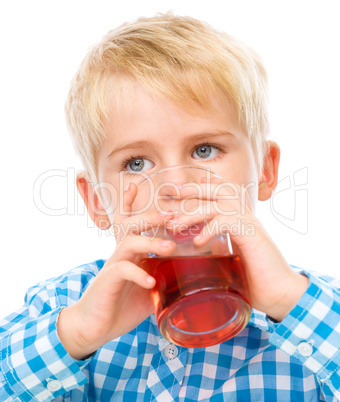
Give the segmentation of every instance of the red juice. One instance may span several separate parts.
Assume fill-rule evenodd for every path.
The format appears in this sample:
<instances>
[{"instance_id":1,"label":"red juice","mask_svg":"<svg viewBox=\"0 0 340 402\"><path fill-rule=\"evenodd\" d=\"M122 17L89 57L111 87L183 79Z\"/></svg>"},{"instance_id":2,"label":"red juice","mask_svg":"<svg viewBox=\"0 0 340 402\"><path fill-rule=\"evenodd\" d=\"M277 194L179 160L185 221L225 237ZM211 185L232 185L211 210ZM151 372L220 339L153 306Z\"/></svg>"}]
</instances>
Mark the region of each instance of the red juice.
<instances>
[{"instance_id":1,"label":"red juice","mask_svg":"<svg viewBox=\"0 0 340 402\"><path fill-rule=\"evenodd\" d=\"M251 309L248 297L248 289L244 269L239 257L234 255L225 256L205 255L198 256L152 257L142 260L142 267L156 279L156 285L151 291L151 297L160 331L165 338L178 345L188 347L205 347L220 343L234 336L245 327L250 317Z\"/></svg>"}]
</instances>

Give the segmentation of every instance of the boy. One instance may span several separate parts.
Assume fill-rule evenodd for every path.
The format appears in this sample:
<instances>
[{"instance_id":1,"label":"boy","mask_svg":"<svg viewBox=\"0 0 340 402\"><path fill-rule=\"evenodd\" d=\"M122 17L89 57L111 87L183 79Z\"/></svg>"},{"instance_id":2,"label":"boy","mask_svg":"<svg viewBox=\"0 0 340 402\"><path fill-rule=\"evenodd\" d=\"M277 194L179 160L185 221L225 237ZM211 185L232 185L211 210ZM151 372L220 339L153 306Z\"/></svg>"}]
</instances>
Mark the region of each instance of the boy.
<instances>
[{"instance_id":1,"label":"boy","mask_svg":"<svg viewBox=\"0 0 340 402\"><path fill-rule=\"evenodd\" d=\"M224 200L225 205L235 211L234 215L213 213L207 217L207 225L216 232L203 232L194 239L197 245L204 244L223 227L234 227L245 222L255 228L252 236L242 234L241 226L231 237L240 250L246 268L253 314L247 327L235 337L221 344L205 348L176 347L160 336L148 294L156 281L139 267L141 259L150 252L167 257L174 251L174 243L139 235L145 228L117 240L117 245L110 259L81 266L57 278L43 282L28 291L24 306L1 322L1 343L0 400L78 401L211 400L245 401L334 400L340 397L340 358L339 293L334 280L329 283L309 273L291 268L250 209L243 211L235 200ZM66 107L67 120L75 145L83 160L85 171L77 176L77 186L92 219L100 228L121 227L127 230L142 221L154 226L186 224L189 228L195 222L195 216L175 215L121 213L131 211L138 190L132 179L136 173L149 174L170 166L185 165L209 168L239 186L250 188L249 197L254 210L256 201L269 199L277 183L280 151L276 143L267 140L266 79L264 70L256 54L236 40L194 19L166 14L124 25L108 34L89 52L72 83ZM120 172L125 172L131 181L120 195Z\"/></svg>"}]
</instances>

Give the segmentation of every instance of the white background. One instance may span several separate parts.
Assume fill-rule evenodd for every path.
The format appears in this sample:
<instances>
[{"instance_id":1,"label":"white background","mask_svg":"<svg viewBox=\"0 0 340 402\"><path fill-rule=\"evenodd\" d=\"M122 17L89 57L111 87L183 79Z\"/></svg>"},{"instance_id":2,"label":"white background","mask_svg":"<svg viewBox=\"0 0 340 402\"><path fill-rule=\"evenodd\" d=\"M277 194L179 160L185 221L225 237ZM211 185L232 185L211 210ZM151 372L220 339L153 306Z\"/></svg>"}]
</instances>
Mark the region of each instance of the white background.
<instances>
[{"instance_id":1,"label":"white background","mask_svg":"<svg viewBox=\"0 0 340 402\"><path fill-rule=\"evenodd\" d=\"M273 203L266 202L258 206L258 214L290 263L339 277L339 222L339 171L340 59L339 54L340 42L339 1L249 0L191 2L180 0L146 1L41 1L25 1L1 2L0 10L1 60L0 66L1 194L0 201L1 235L0 318L18 308L23 302L25 290L39 281L58 275L78 265L100 258L106 258L112 253L114 246L113 238L93 227L85 213L82 201L75 196L74 174L81 168L66 130L63 109L70 81L88 48L97 41L109 30L128 20L170 10L176 13L202 19L237 37L260 53L269 74L272 138L280 144L282 151L280 174L282 192L274 196ZM65 209L64 215L43 213L34 193L34 184L43 174L55 170L55 177L41 185L41 201L51 209Z\"/></svg>"}]
</instances>

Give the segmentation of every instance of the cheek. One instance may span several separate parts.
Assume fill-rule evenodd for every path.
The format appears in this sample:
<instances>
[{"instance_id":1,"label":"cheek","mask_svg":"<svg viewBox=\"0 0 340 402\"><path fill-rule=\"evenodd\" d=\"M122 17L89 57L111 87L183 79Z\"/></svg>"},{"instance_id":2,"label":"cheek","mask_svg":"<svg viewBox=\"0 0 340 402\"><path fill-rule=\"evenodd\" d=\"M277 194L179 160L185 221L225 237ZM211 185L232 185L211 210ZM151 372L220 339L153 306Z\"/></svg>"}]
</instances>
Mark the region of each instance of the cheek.
<instances>
[{"instance_id":1,"label":"cheek","mask_svg":"<svg viewBox=\"0 0 340 402\"><path fill-rule=\"evenodd\" d=\"M102 206L106 211L107 215L110 217L112 214L112 217L117 206L119 198L119 190L114 183L107 181L104 180L106 179L102 179L97 185L95 189L96 193L100 196L100 201L101 199Z\"/></svg>"},{"instance_id":2,"label":"cheek","mask_svg":"<svg viewBox=\"0 0 340 402\"><path fill-rule=\"evenodd\" d=\"M233 172L235 176L233 178L235 183L242 187L242 193L245 200L247 206L254 212L255 212L257 200L258 200L258 172L253 154L250 149L246 149L243 153L238 155L233 162L234 167Z\"/></svg>"},{"instance_id":3,"label":"cheek","mask_svg":"<svg viewBox=\"0 0 340 402\"><path fill-rule=\"evenodd\" d=\"M245 189L245 190L247 201L246 205L250 208L250 210L254 213L256 212L256 208L258 197L258 183L254 181L250 181L252 182L249 182Z\"/></svg>"},{"instance_id":4,"label":"cheek","mask_svg":"<svg viewBox=\"0 0 340 402\"><path fill-rule=\"evenodd\" d=\"M254 162L250 164L250 165L247 172L245 173L245 177L243 182L247 199L249 205L251 210L255 213L257 201L258 199L258 172L256 167L255 162Z\"/></svg>"}]
</instances>

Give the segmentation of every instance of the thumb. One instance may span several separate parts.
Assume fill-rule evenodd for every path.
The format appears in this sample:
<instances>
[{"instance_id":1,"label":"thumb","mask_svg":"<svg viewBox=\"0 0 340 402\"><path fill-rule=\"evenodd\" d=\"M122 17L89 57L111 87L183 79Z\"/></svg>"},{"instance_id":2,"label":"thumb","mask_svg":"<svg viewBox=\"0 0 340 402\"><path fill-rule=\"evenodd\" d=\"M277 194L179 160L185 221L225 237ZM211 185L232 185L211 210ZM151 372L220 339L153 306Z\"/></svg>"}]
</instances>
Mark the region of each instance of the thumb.
<instances>
[{"instance_id":1,"label":"thumb","mask_svg":"<svg viewBox=\"0 0 340 402\"><path fill-rule=\"evenodd\" d=\"M123 222L126 218L131 216L132 210L132 205L137 195L138 191L137 185L134 183L129 183L125 188L119 199L117 207L115 212L114 221L115 224L119 224Z\"/></svg>"}]
</instances>

